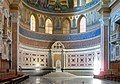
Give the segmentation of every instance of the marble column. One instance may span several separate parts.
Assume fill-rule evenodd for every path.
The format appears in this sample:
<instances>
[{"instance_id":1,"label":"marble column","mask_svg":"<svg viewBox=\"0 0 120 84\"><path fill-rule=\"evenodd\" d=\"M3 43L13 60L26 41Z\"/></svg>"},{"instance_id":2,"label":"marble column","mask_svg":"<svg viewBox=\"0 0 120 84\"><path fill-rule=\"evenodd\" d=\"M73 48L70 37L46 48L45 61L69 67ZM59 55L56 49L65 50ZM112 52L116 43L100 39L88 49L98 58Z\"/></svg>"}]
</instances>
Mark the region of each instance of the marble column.
<instances>
[{"instance_id":1,"label":"marble column","mask_svg":"<svg viewBox=\"0 0 120 84\"><path fill-rule=\"evenodd\" d=\"M102 59L101 64L102 62L101 67L101 71L107 71L109 68L109 16L110 10L108 6L104 3L101 7L99 11L101 15L100 23L101 25L101 61Z\"/></svg>"},{"instance_id":2,"label":"marble column","mask_svg":"<svg viewBox=\"0 0 120 84\"><path fill-rule=\"evenodd\" d=\"M11 10L10 8L11 15L11 19L12 23L11 21L12 29L12 69L17 70L18 66L17 67L17 62L18 58L17 60L18 56L18 42L19 34L18 36L19 30L19 24L18 26L19 21L18 14L19 14L18 10L18 6L14 5L12 5L10 6Z\"/></svg>"}]
</instances>

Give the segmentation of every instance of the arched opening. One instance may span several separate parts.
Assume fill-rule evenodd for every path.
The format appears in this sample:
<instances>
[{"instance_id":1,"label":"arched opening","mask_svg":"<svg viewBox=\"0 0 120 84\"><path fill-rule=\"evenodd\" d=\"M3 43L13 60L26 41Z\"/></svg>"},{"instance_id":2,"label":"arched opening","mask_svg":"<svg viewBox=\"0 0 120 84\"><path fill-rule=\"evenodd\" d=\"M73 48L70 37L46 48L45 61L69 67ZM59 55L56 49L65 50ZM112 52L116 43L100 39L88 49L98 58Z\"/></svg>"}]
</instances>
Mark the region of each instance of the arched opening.
<instances>
[{"instance_id":1,"label":"arched opening","mask_svg":"<svg viewBox=\"0 0 120 84\"><path fill-rule=\"evenodd\" d=\"M54 5L56 2L56 0L49 0L49 2L48 2L50 5Z\"/></svg>"},{"instance_id":2,"label":"arched opening","mask_svg":"<svg viewBox=\"0 0 120 84\"><path fill-rule=\"evenodd\" d=\"M30 30L35 31L36 29L36 20L34 15L31 15L30 20Z\"/></svg>"},{"instance_id":3,"label":"arched opening","mask_svg":"<svg viewBox=\"0 0 120 84\"><path fill-rule=\"evenodd\" d=\"M67 5L67 0L60 0L61 5Z\"/></svg>"},{"instance_id":4,"label":"arched opening","mask_svg":"<svg viewBox=\"0 0 120 84\"><path fill-rule=\"evenodd\" d=\"M92 0L86 0L86 4L92 2Z\"/></svg>"},{"instance_id":5,"label":"arched opening","mask_svg":"<svg viewBox=\"0 0 120 84\"><path fill-rule=\"evenodd\" d=\"M83 15L80 20L80 30L79 28L80 32L79 30L80 33L86 32L86 19Z\"/></svg>"},{"instance_id":6,"label":"arched opening","mask_svg":"<svg viewBox=\"0 0 120 84\"><path fill-rule=\"evenodd\" d=\"M63 34L69 34L70 32L70 25L69 20L66 19L63 23Z\"/></svg>"},{"instance_id":7,"label":"arched opening","mask_svg":"<svg viewBox=\"0 0 120 84\"><path fill-rule=\"evenodd\" d=\"M74 7L77 7L77 2L78 4L77 0L74 0Z\"/></svg>"},{"instance_id":8,"label":"arched opening","mask_svg":"<svg viewBox=\"0 0 120 84\"><path fill-rule=\"evenodd\" d=\"M62 68L65 66L63 61L64 59L63 55L64 57L63 50L64 48L65 50L65 46L59 41L56 41L51 47L51 52L52 66L54 68L56 68L56 71L61 71L61 67Z\"/></svg>"},{"instance_id":9,"label":"arched opening","mask_svg":"<svg viewBox=\"0 0 120 84\"><path fill-rule=\"evenodd\" d=\"M45 33L52 34L53 32L53 25L51 20L49 19L47 19L45 25Z\"/></svg>"}]
</instances>

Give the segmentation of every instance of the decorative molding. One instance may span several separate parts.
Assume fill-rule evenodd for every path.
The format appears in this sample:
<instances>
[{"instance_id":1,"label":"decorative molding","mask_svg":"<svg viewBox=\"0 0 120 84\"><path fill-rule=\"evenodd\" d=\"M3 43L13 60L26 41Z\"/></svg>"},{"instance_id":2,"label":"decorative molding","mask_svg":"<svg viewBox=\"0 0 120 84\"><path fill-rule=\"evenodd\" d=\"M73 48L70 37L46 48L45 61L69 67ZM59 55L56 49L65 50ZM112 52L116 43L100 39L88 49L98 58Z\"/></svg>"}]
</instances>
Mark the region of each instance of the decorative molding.
<instances>
[{"instance_id":1,"label":"decorative molding","mask_svg":"<svg viewBox=\"0 0 120 84\"><path fill-rule=\"evenodd\" d=\"M12 12L11 14L12 22L17 23L18 21L18 13L16 12Z\"/></svg>"}]
</instances>

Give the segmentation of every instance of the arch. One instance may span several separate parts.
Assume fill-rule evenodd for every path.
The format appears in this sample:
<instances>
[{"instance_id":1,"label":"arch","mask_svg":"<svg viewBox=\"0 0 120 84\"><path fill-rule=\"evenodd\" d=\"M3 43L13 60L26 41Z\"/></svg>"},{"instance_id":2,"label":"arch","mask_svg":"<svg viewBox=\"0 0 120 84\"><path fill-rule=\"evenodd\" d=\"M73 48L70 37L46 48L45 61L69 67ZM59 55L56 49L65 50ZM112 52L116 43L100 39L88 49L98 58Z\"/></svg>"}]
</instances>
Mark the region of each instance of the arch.
<instances>
[{"instance_id":1,"label":"arch","mask_svg":"<svg viewBox=\"0 0 120 84\"><path fill-rule=\"evenodd\" d=\"M64 49L65 48L63 44L59 41L56 41L52 46L51 48L54 49Z\"/></svg>"},{"instance_id":2,"label":"arch","mask_svg":"<svg viewBox=\"0 0 120 84\"><path fill-rule=\"evenodd\" d=\"M86 25L87 21L85 16L83 15L81 15L78 20L78 33L81 33L86 32Z\"/></svg>"},{"instance_id":3,"label":"arch","mask_svg":"<svg viewBox=\"0 0 120 84\"><path fill-rule=\"evenodd\" d=\"M63 26L62 24L63 30L63 34L69 34L70 33L70 29L71 25L70 26L70 21L67 17L64 21L63 19Z\"/></svg>"},{"instance_id":4,"label":"arch","mask_svg":"<svg viewBox=\"0 0 120 84\"><path fill-rule=\"evenodd\" d=\"M36 29L36 20L34 15L32 14L30 17L30 30L35 31Z\"/></svg>"},{"instance_id":5,"label":"arch","mask_svg":"<svg viewBox=\"0 0 120 84\"><path fill-rule=\"evenodd\" d=\"M45 23L45 33L52 34L53 32L53 25L52 20L48 18Z\"/></svg>"},{"instance_id":6,"label":"arch","mask_svg":"<svg viewBox=\"0 0 120 84\"><path fill-rule=\"evenodd\" d=\"M60 0L61 5L68 5L68 0Z\"/></svg>"},{"instance_id":7,"label":"arch","mask_svg":"<svg viewBox=\"0 0 120 84\"><path fill-rule=\"evenodd\" d=\"M56 2L56 0L48 0L48 2L50 5L54 5Z\"/></svg>"},{"instance_id":8,"label":"arch","mask_svg":"<svg viewBox=\"0 0 120 84\"><path fill-rule=\"evenodd\" d=\"M74 0L74 7L77 7L78 0Z\"/></svg>"},{"instance_id":9,"label":"arch","mask_svg":"<svg viewBox=\"0 0 120 84\"><path fill-rule=\"evenodd\" d=\"M86 4L92 2L92 0L86 0Z\"/></svg>"}]
</instances>

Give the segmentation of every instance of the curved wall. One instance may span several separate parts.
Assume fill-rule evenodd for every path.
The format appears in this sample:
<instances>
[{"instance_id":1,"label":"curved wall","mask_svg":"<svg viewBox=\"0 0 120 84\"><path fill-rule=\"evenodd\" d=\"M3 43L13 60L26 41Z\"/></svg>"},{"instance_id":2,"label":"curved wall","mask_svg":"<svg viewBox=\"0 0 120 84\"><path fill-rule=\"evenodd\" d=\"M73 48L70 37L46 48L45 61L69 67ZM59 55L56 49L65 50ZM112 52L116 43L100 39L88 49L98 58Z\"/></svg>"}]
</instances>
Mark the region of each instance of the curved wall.
<instances>
[{"instance_id":1,"label":"curved wall","mask_svg":"<svg viewBox=\"0 0 120 84\"><path fill-rule=\"evenodd\" d=\"M99 28L93 31L88 32L80 34L61 35L59 34L43 34L31 31L21 27L19 29L19 60L18 64L24 69L36 69L36 68L39 63L39 67L42 69L47 68L56 68L54 67L56 66L52 65L54 61L53 59L56 59L55 56L56 55L63 57L61 58L62 68L65 70L70 69L68 70L84 69L89 70L93 70L94 61L94 57L96 56L99 58L101 58L100 44L100 40L101 32ZM65 49L52 49L52 47L51 46L57 41L59 41L64 45Z\"/></svg>"},{"instance_id":2,"label":"curved wall","mask_svg":"<svg viewBox=\"0 0 120 84\"><path fill-rule=\"evenodd\" d=\"M100 14L96 11L99 7L99 2L94 2L98 4L91 5L93 4L89 4L81 8L79 7L73 9L77 9L75 11L71 11L62 13L58 13L40 10L37 9L33 7L31 7L23 2L20 7L20 16L21 14L19 29L19 65L26 69L35 69L38 64L40 68L55 68L56 59L61 60L63 70L64 69L89 69L93 70L94 61L94 57L96 56L99 58L100 58L101 50L100 52L101 35L101 31L99 23ZM47 19L50 19L52 21L53 25L53 34L45 34L45 23ZM80 33L79 29L80 27L81 16L85 16L87 20L87 26L86 30L88 30L84 33ZM30 31L30 19L31 15L34 15L36 19L36 31ZM70 34L63 34L63 24L66 19L68 20L70 28ZM52 47L51 47L56 41L60 41L64 46L66 48L62 49L52 49ZM56 26L58 20L59 22L60 20L59 26ZM93 0L96 1L98 0Z\"/></svg>"},{"instance_id":3,"label":"curved wall","mask_svg":"<svg viewBox=\"0 0 120 84\"><path fill-rule=\"evenodd\" d=\"M72 10L76 10L77 12L59 13L58 12L56 13L43 11L41 10L42 11L35 9L35 8L28 5L24 2L20 4L20 16L21 16L20 20L20 24L24 25L25 27L26 28L30 30L30 19L31 15L34 15L36 19L37 24L36 25L36 32L45 33L45 23L47 19L50 19L52 21L53 25L53 34L63 34L63 26L64 20L68 20L69 21L70 29L69 33L71 34L80 33L80 22L81 16L85 16L87 21L86 20L87 24L86 24L87 26L86 31L90 31L96 29L96 27L99 28L100 26L99 18L101 17L99 13L96 11L99 9L100 3L99 5L99 0L95 0L92 2L98 3L93 5L91 4L87 5L89 6L84 6L81 10L77 10L77 9L81 9L82 8L81 7L76 8L76 9L72 9ZM87 7L88 7L87 10L86 8ZM86 9L86 10L84 10L84 9ZM82 12L83 9L84 11L83 10Z\"/></svg>"},{"instance_id":4,"label":"curved wall","mask_svg":"<svg viewBox=\"0 0 120 84\"><path fill-rule=\"evenodd\" d=\"M20 27L19 30L19 37L20 43L25 45L39 48L44 49L50 49L52 44L56 41L61 41L67 50L68 49L77 49L87 47L95 46L100 44L100 37L101 31L100 29L96 29L96 30L80 34L74 34L66 35L52 34L53 35L49 34L42 34L31 31L28 30Z\"/></svg>"},{"instance_id":5,"label":"curved wall","mask_svg":"<svg viewBox=\"0 0 120 84\"><path fill-rule=\"evenodd\" d=\"M82 41L75 41L71 42L70 41L68 42L69 41L64 42L66 41L62 42L64 45L66 49L76 49L88 47L95 46L100 44L100 37L90 40ZM19 39L21 40L19 40L21 44L25 44L24 45L33 47L37 48L46 49L50 49L52 45L55 41L44 41L36 40L25 37L21 35L20 35Z\"/></svg>"},{"instance_id":6,"label":"curved wall","mask_svg":"<svg viewBox=\"0 0 120 84\"><path fill-rule=\"evenodd\" d=\"M35 70L38 64L39 64L41 69L45 69L54 68L52 65L53 60L51 59L55 56L53 55L57 55L58 53L63 53L62 56L63 60L61 62L63 65L62 69L63 68L65 70L69 69L70 70L80 70L78 69L83 70L83 69L86 70L93 70L94 68L94 57L97 56L99 60L101 57L100 45L99 45L92 47L87 48L75 49L64 49L61 51L63 52L54 50L54 52L50 49L44 49L29 47L22 44L20 44L19 47L19 60L18 64L23 68L21 69L27 69L27 70L31 69Z\"/></svg>"},{"instance_id":7,"label":"curved wall","mask_svg":"<svg viewBox=\"0 0 120 84\"><path fill-rule=\"evenodd\" d=\"M101 30L102 29L98 28L95 30L89 32L78 34L72 34L66 35L52 34L53 35L49 34L42 34L27 30L21 27L19 29L19 33L24 36L34 39L38 40L51 41L78 41L82 40L80 41L85 40L95 38L95 37L100 36L101 32Z\"/></svg>"},{"instance_id":8,"label":"curved wall","mask_svg":"<svg viewBox=\"0 0 120 84\"><path fill-rule=\"evenodd\" d=\"M59 10L56 10L52 8L49 6L49 2L47 3L45 3L43 0L43 3L39 2L35 1L37 2L34 1L34 2L27 0L23 0L23 2L22 0L23 4L31 8L32 8L37 11L47 13L55 14L62 13L66 13L79 12L87 10L91 8L100 3L100 0L92 0L92 1L88 3L84 3L82 6L72 7L74 6L71 7L69 6L65 9L64 7L66 6L63 7L64 6L59 3L57 4L61 5L61 7L59 6L58 5ZM46 4L46 6L42 6L44 2L44 4ZM69 3L73 3L72 0L68 0L72 2ZM67 4L70 5L74 5L72 4Z\"/></svg>"}]
</instances>

